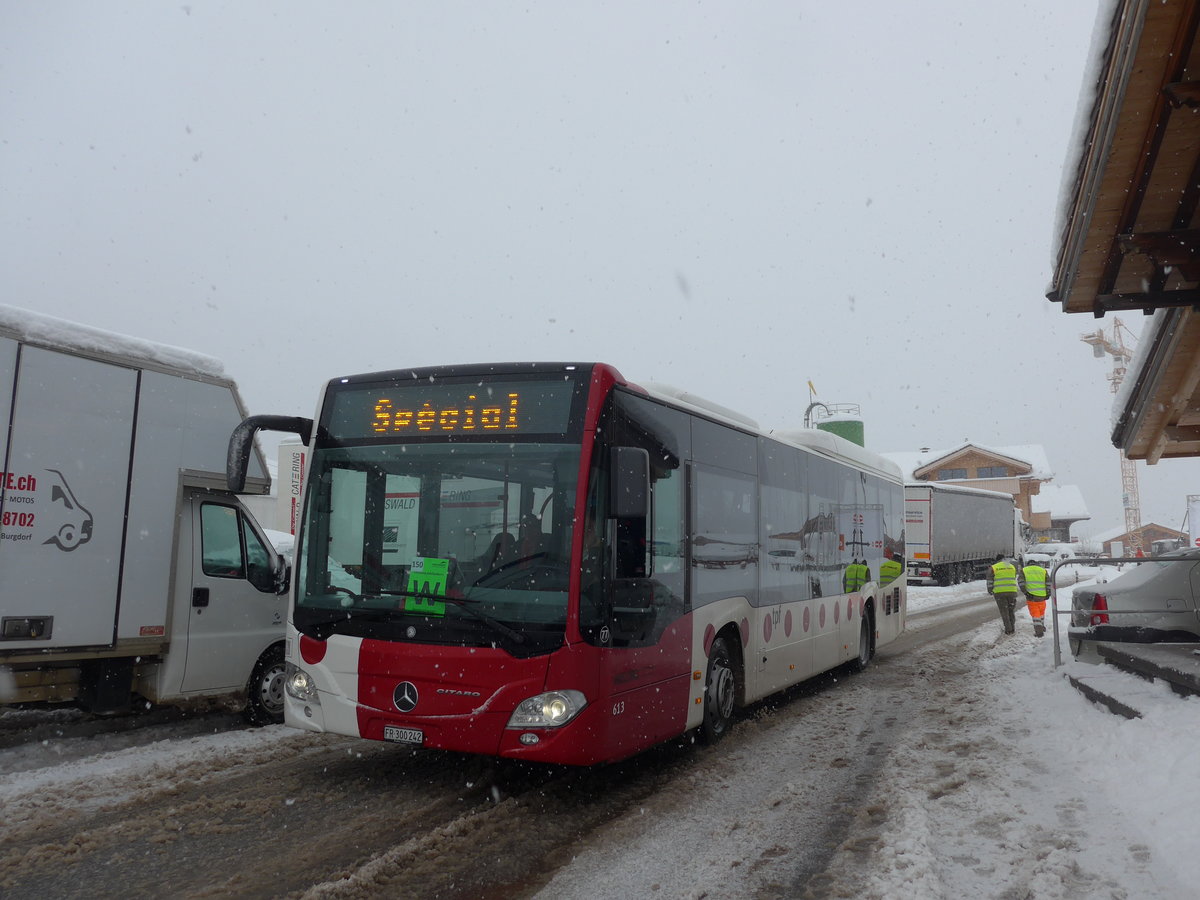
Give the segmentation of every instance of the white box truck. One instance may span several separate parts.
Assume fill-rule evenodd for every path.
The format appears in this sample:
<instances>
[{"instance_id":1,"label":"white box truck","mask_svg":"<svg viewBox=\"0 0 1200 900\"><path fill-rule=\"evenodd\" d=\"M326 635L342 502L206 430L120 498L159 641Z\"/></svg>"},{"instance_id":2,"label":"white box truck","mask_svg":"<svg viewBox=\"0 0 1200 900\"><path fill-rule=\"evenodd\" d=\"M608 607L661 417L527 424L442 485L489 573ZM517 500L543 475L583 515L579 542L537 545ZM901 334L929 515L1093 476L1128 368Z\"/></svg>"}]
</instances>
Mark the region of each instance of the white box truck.
<instances>
[{"instance_id":1,"label":"white box truck","mask_svg":"<svg viewBox=\"0 0 1200 900\"><path fill-rule=\"evenodd\" d=\"M909 584L935 584L944 586L983 577L985 568L1000 554L1012 558L1016 550L1017 517L1014 500L1011 494L942 483L905 484L905 543L907 559L907 576Z\"/></svg>"},{"instance_id":2,"label":"white box truck","mask_svg":"<svg viewBox=\"0 0 1200 900\"><path fill-rule=\"evenodd\" d=\"M0 704L73 703L101 715L128 711L135 696L163 705L230 697L245 703L250 719L260 722L281 720L287 568L252 517L225 486L229 434L246 415L235 385L212 358L80 326L11 307L0 306L0 613ZM270 480L259 448L254 448L247 491L266 493Z\"/></svg>"}]
</instances>

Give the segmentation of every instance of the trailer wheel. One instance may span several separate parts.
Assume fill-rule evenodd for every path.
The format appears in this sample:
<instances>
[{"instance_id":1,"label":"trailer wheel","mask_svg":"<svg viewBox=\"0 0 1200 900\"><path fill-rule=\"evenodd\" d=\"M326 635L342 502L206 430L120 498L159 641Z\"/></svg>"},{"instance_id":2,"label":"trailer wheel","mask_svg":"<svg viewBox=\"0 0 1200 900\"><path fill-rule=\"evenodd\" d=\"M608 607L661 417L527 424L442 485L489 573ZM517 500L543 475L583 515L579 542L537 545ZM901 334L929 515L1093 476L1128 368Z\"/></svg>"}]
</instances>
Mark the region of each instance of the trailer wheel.
<instances>
[{"instance_id":1,"label":"trailer wheel","mask_svg":"<svg viewBox=\"0 0 1200 900\"><path fill-rule=\"evenodd\" d=\"M736 679L731 655L725 638L719 637L713 641L710 651L704 700L704 714L701 729L705 741L711 744L721 739L728 731L732 722L736 693Z\"/></svg>"},{"instance_id":2,"label":"trailer wheel","mask_svg":"<svg viewBox=\"0 0 1200 900\"><path fill-rule=\"evenodd\" d=\"M254 668L247 687L248 702L245 712L245 717L251 724L258 725L278 724L283 722L285 665L283 645L275 644L262 654Z\"/></svg>"}]
</instances>

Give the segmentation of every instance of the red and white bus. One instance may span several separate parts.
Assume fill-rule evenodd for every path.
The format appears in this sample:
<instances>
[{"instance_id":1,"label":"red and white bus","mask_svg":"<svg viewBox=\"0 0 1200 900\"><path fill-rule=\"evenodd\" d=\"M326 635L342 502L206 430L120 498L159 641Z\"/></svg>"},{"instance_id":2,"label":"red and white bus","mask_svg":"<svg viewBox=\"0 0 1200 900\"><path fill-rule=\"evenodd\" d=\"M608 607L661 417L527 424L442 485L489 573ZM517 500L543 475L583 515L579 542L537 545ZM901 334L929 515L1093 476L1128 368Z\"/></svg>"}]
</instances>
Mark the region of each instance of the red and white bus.
<instances>
[{"instance_id":1,"label":"red and white bus","mask_svg":"<svg viewBox=\"0 0 1200 900\"><path fill-rule=\"evenodd\" d=\"M237 490L240 466L258 429L293 431L308 444L310 460L296 545L287 636L286 722L293 727L447 750L577 765L615 761L697 728L710 741L728 731L736 708L845 663L861 668L905 627L903 487L896 465L824 431L765 432L747 418L672 388L637 386L605 364L512 363L415 369L336 378L324 390L316 420L266 416L248 418L230 439L230 483Z\"/></svg>"}]
</instances>

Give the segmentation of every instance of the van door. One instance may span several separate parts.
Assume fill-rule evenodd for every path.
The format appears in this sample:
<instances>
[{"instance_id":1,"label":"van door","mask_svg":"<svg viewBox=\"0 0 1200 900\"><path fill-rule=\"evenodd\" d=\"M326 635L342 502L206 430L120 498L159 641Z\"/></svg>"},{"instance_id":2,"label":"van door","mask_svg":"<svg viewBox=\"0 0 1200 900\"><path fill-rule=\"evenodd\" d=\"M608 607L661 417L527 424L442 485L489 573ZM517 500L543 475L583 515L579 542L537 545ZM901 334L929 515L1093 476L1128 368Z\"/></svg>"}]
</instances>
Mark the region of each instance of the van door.
<instances>
[{"instance_id":1,"label":"van door","mask_svg":"<svg viewBox=\"0 0 1200 900\"><path fill-rule=\"evenodd\" d=\"M192 490L186 492L181 527L179 588L189 592L186 608L188 616L187 649L182 691L206 693L244 688L259 656L272 642L282 639L286 597L275 593L273 562L275 555L260 538L235 500L228 494ZM184 558L190 553L190 569Z\"/></svg>"}]
</instances>

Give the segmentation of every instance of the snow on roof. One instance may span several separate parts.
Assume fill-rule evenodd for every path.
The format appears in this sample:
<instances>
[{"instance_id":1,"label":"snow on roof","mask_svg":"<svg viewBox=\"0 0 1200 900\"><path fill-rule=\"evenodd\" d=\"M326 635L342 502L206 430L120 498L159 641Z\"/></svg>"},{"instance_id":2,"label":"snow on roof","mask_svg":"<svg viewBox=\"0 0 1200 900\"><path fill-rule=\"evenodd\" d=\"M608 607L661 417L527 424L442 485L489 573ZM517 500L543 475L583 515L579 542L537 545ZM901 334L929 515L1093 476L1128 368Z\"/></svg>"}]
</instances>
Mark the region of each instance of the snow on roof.
<instances>
[{"instance_id":1,"label":"snow on roof","mask_svg":"<svg viewBox=\"0 0 1200 900\"><path fill-rule=\"evenodd\" d=\"M1089 535L1088 539L1095 542L1105 543L1126 533L1126 529L1124 525L1114 527Z\"/></svg>"},{"instance_id":2,"label":"snow on roof","mask_svg":"<svg viewBox=\"0 0 1200 900\"><path fill-rule=\"evenodd\" d=\"M961 483L918 481L914 482L908 481L904 486L906 490L910 488L916 489L925 488L941 493L950 493L1003 498L1009 502L1013 502L1013 495L1007 492L968 486Z\"/></svg>"},{"instance_id":3,"label":"snow on roof","mask_svg":"<svg viewBox=\"0 0 1200 900\"><path fill-rule=\"evenodd\" d=\"M774 430L769 433L772 437L822 453L832 458L846 460L879 474L892 478L902 479L902 475L892 460L866 449L855 443L830 432L819 429L801 429L797 430Z\"/></svg>"},{"instance_id":4,"label":"snow on roof","mask_svg":"<svg viewBox=\"0 0 1200 900\"><path fill-rule=\"evenodd\" d=\"M1128 529L1124 525L1120 525L1088 536L1089 540L1101 543L1107 542L1120 537L1128 533ZM1180 532L1169 526L1165 526L1152 522L1144 522L1140 528L1145 529L1151 526L1161 528L1172 533L1186 536L1185 532Z\"/></svg>"},{"instance_id":5,"label":"snow on roof","mask_svg":"<svg viewBox=\"0 0 1200 900\"><path fill-rule=\"evenodd\" d=\"M1006 457L1028 464L1032 470L1029 477L1045 480L1053 478L1053 471L1050 466L1044 448L1040 445L1019 445L1004 447L991 447L973 442L965 442L949 449L929 449L918 451L889 452L880 454L900 466L906 480L914 480L914 473L930 464L957 453L966 448L974 448L983 452Z\"/></svg>"},{"instance_id":6,"label":"snow on roof","mask_svg":"<svg viewBox=\"0 0 1200 900\"><path fill-rule=\"evenodd\" d=\"M1154 336L1163 325L1167 316L1174 312L1174 308L1164 307L1156 310L1144 323L1132 356L1126 365L1126 376L1118 386L1110 410L1110 432L1115 431L1137 385L1148 356L1155 344Z\"/></svg>"},{"instance_id":7,"label":"snow on roof","mask_svg":"<svg viewBox=\"0 0 1200 900\"><path fill-rule=\"evenodd\" d=\"M893 461L829 431L818 429L777 429L765 430L752 418L696 395L667 384L652 382L639 382L639 386L651 397L668 400L676 404L776 438L838 458L893 478L899 477L899 473L895 471Z\"/></svg>"},{"instance_id":8,"label":"snow on roof","mask_svg":"<svg viewBox=\"0 0 1200 900\"><path fill-rule=\"evenodd\" d=\"M1082 520L1091 518L1081 492L1077 485L1042 484L1039 494L1031 496L1031 512L1049 512L1052 519L1063 519Z\"/></svg>"},{"instance_id":9,"label":"snow on roof","mask_svg":"<svg viewBox=\"0 0 1200 900\"><path fill-rule=\"evenodd\" d=\"M157 343L84 325L12 306L0 305L0 332L19 340L49 347L129 358L136 362L166 368L180 373L220 378L227 377L222 363L216 358L190 350Z\"/></svg>"},{"instance_id":10,"label":"snow on roof","mask_svg":"<svg viewBox=\"0 0 1200 900\"><path fill-rule=\"evenodd\" d=\"M1079 99L1076 105L1072 134L1068 141L1061 171L1063 175L1060 185L1054 230L1058 242L1053 247L1052 269L1057 263L1068 221L1072 211L1082 163L1087 152L1096 102L1102 87L1101 82L1105 69L1105 61L1112 36L1118 0L1100 0L1097 5L1097 12L1085 69L1081 82ZM1052 280L1045 293L1053 291L1054 285Z\"/></svg>"},{"instance_id":11,"label":"snow on roof","mask_svg":"<svg viewBox=\"0 0 1200 900\"><path fill-rule=\"evenodd\" d=\"M711 415L716 415L743 426L758 430L760 425L755 420L739 412L669 384L652 382L641 382L640 386L652 396L665 398Z\"/></svg>"}]
</instances>

